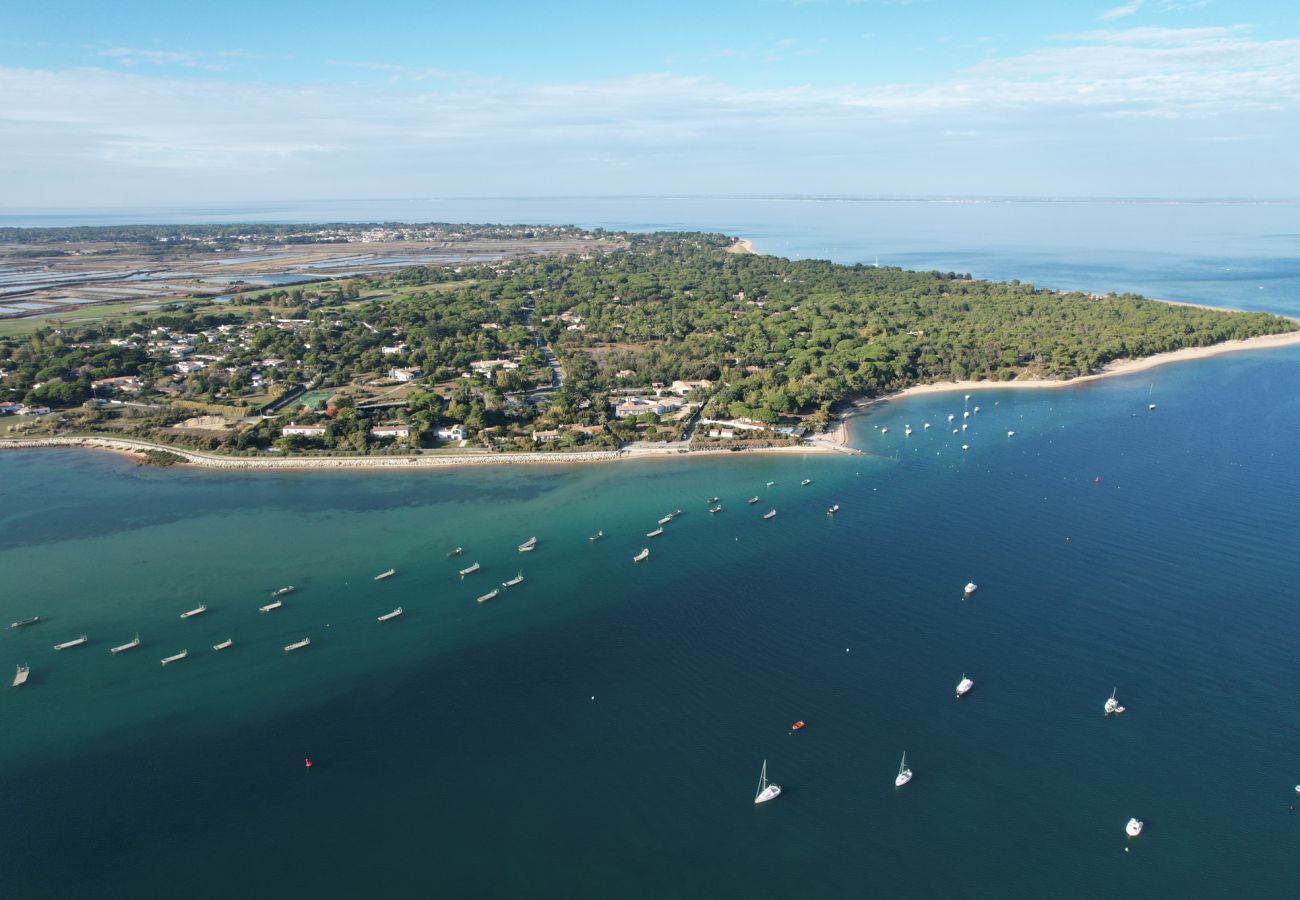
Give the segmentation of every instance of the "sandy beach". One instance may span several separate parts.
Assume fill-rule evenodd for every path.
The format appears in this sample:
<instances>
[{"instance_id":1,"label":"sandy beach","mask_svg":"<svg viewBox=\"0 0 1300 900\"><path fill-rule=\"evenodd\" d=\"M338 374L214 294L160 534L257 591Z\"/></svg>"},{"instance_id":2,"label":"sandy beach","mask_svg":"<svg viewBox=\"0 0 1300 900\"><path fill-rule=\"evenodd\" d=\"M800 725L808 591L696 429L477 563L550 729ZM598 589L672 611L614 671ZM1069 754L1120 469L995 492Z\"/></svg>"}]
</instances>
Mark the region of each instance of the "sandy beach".
<instances>
[{"instance_id":1,"label":"sandy beach","mask_svg":"<svg viewBox=\"0 0 1300 900\"><path fill-rule=\"evenodd\" d=\"M828 434L831 444L848 447L848 420L875 406L913 396L954 392L975 392L993 390L1046 390L1072 387L1106 378L1130 375L1168 364L1202 359L1234 352L1261 350L1300 345L1300 331L1229 341L1204 347L1186 348L1139 359L1119 360L1107 365L1099 372L1066 380L1050 379L1021 379L1010 381L966 381L940 382L913 386L887 395L854 401Z\"/></svg>"}]
</instances>

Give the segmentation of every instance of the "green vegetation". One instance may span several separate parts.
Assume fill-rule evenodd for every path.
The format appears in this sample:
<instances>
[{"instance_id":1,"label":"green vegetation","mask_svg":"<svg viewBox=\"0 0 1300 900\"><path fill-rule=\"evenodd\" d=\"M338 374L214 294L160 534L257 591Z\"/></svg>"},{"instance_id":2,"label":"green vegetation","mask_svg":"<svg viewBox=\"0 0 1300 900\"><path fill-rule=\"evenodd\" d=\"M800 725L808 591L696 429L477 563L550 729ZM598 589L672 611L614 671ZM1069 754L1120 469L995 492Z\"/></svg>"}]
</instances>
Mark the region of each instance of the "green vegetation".
<instances>
[{"instance_id":1,"label":"green vegetation","mask_svg":"<svg viewBox=\"0 0 1300 900\"><path fill-rule=\"evenodd\" d=\"M697 418L741 420L750 425L819 427L846 401L932 381L1076 377L1121 359L1297 329L1294 321L1262 313L1235 313L1154 302L1130 295L1097 297L974 280L965 275L803 261L725 252L732 240L721 235L657 234L625 237L631 249L582 257L541 257L463 268L419 267L342 282L251 291L227 306L193 303L171 310L0 340L0 399L63 409L89 404L41 426L126 434L225 452L403 452L458 442L461 425L473 446L505 450L596 447L680 438ZM726 447L783 439L761 430L719 438ZM630 396L649 398L645 409L615 409ZM132 375L131 384L95 384L96 380ZM283 434L290 421L309 431ZM405 426L410 434L385 432L387 426ZM674 381L680 398L665 403ZM557 380L550 352L564 371ZM322 409L310 399L333 397Z\"/></svg>"}]
</instances>

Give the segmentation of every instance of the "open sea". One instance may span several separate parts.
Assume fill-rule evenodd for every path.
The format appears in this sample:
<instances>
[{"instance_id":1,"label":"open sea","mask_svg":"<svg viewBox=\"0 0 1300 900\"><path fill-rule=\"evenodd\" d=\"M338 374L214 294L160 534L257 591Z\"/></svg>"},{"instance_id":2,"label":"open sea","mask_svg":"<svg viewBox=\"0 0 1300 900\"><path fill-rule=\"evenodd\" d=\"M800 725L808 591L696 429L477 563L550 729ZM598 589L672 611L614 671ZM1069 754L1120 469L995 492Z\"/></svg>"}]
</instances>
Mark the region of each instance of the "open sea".
<instances>
[{"instance_id":1,"label":"open sea","mask_svg":"<svg viewBox=\"0 0 1300 900\"><path fill-rule=\"evenodd\" d=\"M111 454L62 450L0 453L0 624L39 614L38 625L0 632L0 665L31 664L31 682L0 697L0 895L17 897L314 896L647 898L856 897L1290 897L1300 891L1300 518L1300 347L1233 354L1055 390L933 395L879 406L851 425L858 457L793 456L410 472L233 473L142 467ZM716 229L752 238L760 252L921 268L1300 314L1300 206L1291 204L941 203L628 199L360 203L0 216L0 224L374 219L563 222L619 228ZM762 761L783 795L760 808L752 803ZM525 582L480 605L474 599L522 571ZM281 610L259 614L273 589L293 584ZM893 783L904 750L916 777L901 791ZM1127 713L1106 719L1101 707L1114 688ZM673 508L684 510L657 539L644 537ZM55 653L51 645L86 633L86 645ZM1134 815L1147 827L1130 842L1123 826ZM953 695L963 673L976 683L963 701ZM139 632L140 648L109 654Z\"/></svg>"}]
</instances>

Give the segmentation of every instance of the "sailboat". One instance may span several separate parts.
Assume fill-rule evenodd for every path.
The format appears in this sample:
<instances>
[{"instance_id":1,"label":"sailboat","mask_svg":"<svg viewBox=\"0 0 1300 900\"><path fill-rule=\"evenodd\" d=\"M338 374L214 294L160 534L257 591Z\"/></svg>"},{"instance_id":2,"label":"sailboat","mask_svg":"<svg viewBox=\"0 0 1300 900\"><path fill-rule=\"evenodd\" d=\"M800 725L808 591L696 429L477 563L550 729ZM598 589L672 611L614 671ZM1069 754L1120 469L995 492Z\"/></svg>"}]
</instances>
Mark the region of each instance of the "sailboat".
<instances>
[{"instance_id":1,"label":"sailboat","mask_svg":"<svg viewBox=\"0 0 1300 900\"><path fill-rule=\"evenodd\" d=\"M1125 829L1128 836L1134 838L1141 834L1144 826L1144 823L1134 817L1129 819Z\"/></svg>"},{"instance_id":2,"label":"sailboat","mask_svg":"<svg viewBox=\"0 0 1300 900\"><path fill-rule=\"evenodd\" d=\"M769 783L766 774L766 760L764 760L762 766L758 788L754 801L756 805L769 801L780 795L781 791L781 787L774 783Z\"/></svg>"},{"instance_id":3,"label":"sailboat","mask_svg":"<svg viewBox=\"0 0 1300 900\"><path fill-rule=\"evenodd\" d=\"M906 768L906 755L904 751L898 774L895 780L895 785L900 788L908 783L911 779L913 774L910 768Z\"/></svg>"},{"instance_id":4,"label":"sailboat","mask_svg":"<svg viewBox=\"0 0 1300 900\"><path fill-rule=\"evenodd\" d=\"M973 681L963 673L963 675L956 688L956 697L959 699L969 692L973 687Z\"/></svg>"},{"instance_id":5,"label":"sailboat","mask_svg":"<svg viewBox=\"0 0 1300 900\"><path fill-rule=\"evenodd\" d=\"M1117 688L1112 690L1112 694L1104 705L1104 711L1106 716L1122 714L1126 708L1119 704L1116 698Z\"/></svg>"}]
</instances>

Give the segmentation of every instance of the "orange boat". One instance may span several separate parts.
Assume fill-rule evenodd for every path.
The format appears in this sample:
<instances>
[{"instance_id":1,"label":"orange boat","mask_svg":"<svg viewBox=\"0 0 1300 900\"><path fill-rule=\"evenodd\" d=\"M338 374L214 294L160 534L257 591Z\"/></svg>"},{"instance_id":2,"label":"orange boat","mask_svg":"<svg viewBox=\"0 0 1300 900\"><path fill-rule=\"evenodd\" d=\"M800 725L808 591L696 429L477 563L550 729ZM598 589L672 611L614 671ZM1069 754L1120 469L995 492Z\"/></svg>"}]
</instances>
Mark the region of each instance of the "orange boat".
<instances>
[{"instance_id":1,"label":"orange boat","mask_svg":"<svg viewBox=\"0 0 1300 900\"><path fill-rule=\"evenodd\" d=\"M800 730L804 728L806 723L801 720L794 723L792 727L792 732Z\"/></svg>"}]
</instances>

